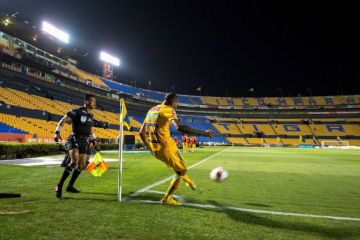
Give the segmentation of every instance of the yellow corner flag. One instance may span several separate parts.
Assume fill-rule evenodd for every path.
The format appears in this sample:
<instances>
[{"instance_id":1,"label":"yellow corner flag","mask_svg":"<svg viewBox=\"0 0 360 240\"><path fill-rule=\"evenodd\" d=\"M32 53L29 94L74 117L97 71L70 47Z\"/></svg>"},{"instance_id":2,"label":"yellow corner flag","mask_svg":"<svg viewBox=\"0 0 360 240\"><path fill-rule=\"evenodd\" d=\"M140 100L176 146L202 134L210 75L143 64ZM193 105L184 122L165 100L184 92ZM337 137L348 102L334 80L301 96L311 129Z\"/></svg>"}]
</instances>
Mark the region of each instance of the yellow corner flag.
<instances>
[{"instance_id":1,"label":"yellow corner flag","mask_svg":"<svg viewBox=\"0 0 360 240\"><path fill-rule=\"evenodd\" d=\"M130 130L130 120L126 107L124 99L120 99L121 112L120 113L120 125L122 122L124 127L125 126L127 130Z\"/></svg>"},{"instance_id":2,"label":"yellow corner flag","mask_svg":"<svg viewBox=\"0 0 360 240\"><path fill-rule=\"evenodd\" d=\"M127 111L126 106L124 99L120 99L120 120L119 147L119 151L118 178L118 201L121 201L122 197L122 172L123 152L123 143L124 133L123 131L124 127L129 131L131 128L130 123L130 119Z\"/></svg>"},{"instance_id":3,"label":"yellow corner flag","mask_svg":"<svg viewBox=\"0 0 360 240\"><path fill-rule=\"evenodd\" d=\"M103 159L100 153L98 151L85 169L93 175L93 176L98 177L100 176L107 171L108 171L108 166L106 162Z\"/></svg>"}]
</instances>

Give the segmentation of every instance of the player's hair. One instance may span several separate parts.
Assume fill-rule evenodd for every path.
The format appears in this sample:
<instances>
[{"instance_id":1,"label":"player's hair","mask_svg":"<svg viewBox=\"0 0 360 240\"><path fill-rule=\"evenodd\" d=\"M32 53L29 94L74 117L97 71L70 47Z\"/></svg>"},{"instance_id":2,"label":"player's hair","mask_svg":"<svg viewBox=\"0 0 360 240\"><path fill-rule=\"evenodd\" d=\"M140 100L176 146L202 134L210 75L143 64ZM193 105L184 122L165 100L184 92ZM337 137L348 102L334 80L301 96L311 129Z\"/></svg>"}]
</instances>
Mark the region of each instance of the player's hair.
<instances>
[{"instance_id":1,"label":"player's hair","mask_svg":"<svg viewBox=\"0 0 360 240\"><path fill-rule=\"evenodd\" d=\"M95 98L95 95L91 94L86 94L85 99L83 99L87 101L90 100L91 98Z\"/></svg>"},{"instance_id":2,"label":"player's hair","mask_svg":"<svg viewBox=\"0 0 360 240\"><path fill-rule=\"evenodd\" d=\"M167 93L164 98L165 102L170 103L174 103L172 102L178 98L178 97L175 92L169 92L171 93Z\"/></svg>"}]
</instances>

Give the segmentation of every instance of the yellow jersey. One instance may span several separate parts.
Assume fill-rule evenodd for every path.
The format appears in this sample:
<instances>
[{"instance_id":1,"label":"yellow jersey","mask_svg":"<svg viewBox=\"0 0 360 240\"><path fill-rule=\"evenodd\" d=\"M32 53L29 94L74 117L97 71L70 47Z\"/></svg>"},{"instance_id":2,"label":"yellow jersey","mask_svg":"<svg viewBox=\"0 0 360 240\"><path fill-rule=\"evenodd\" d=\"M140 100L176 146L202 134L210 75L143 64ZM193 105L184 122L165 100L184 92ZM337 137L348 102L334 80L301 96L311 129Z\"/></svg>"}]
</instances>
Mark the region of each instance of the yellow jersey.
<instances>
[{"instance_id":1,"label":"yellow jersey","mask_svg":"<svg viewBox=\"0 0 360 240\"><path fill-rule=\"evenodd\" d=\"M159 104L149 110L147 114L144 123L147 137L150 143L151 149L153 151L157 151L163 148L176 151L177 147L174 141L170 136L170 121L177 118L175 110L171 107L163 104Z\"/></svg>"}]
</instances>

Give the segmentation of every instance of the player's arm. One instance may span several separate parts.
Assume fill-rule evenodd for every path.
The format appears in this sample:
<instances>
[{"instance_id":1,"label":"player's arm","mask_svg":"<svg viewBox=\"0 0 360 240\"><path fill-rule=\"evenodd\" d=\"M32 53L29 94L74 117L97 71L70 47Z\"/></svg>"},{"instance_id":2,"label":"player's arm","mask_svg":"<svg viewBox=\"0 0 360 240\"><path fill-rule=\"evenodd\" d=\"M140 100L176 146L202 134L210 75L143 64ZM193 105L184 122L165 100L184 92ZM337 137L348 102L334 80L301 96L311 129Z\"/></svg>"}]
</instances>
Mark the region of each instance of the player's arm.
<instances>
[{"instance_id":1,"label":"player's arm","mask_svg":"<svg viewBox=\"0 0 360 240\"><path fill-rule=\"evenodd\" d=\"M189 126L182 124L176 119L175 118L171 120L171 124L180 132L184 134L191 134L201 136L210 137L210 138L215 136L216 135L213 131L209 130L204 131L192 128Z\"/></svg>"},{"instance_id":2,"label":"player's arm","mask_svg":"<svg viewBox=\"0 0 360 240\"><path fill-rule=\"evenodd\" d=\"M109 127L109 123L107 122L98 121L94 119L93 122L94 120L94 125L92 126L97 127L98 127L106 129Z\"/></svg>"},{"instance_id":3,"label":"player's arm","mask_svg":"<svg viewBox=\"0 0 360 240\"><path fill-rule=\"evenodd\" d=\"M72 123L72 119L67 115L65 115L58 123L56 129L55 128L54 141L56 142L60 142L58 141L62 140L61 136L60 134L63 127L65 123L71 124Z\"/></svg>"},{"instance_id":4,"label":"player's arm","mask_svg":"<svg viewBox=\"0 0 360 240\"><path fill-rule=\"evenodd\" d=\"M89 138L89 148L94 148L99 151L98 147L99 147L98 141L97 137L92 128L91 129L91 134Z\"/></svg>"},{"instance_id":5,"label":"player's arm","mask_svg":"<svg viewBox=\"0 0 360 240\"><path fill-rule=\"evenodd\" d=\"M145 144L147 147L147 148L151 150L151 147L148 139L146 135L145 122L146 121L144 121L139 131L139 134L142 140Z\"/></svg>"}]
</instances>

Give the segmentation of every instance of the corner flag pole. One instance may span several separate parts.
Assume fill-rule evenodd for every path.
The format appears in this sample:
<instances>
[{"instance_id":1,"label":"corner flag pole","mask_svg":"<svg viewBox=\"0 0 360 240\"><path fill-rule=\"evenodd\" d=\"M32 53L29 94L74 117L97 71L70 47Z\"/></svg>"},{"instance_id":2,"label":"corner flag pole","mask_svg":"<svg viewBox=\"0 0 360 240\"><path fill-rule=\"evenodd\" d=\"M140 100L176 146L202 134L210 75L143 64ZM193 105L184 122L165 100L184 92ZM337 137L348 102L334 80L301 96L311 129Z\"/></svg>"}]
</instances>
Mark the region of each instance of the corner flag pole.
<instances>
[{"instance_id":1,"label":"corner flag pole","mask_svg":"<svg viewBox=\"0 0 360 240\"><path fill-rule=\"evenodd\" d=\"M118 201L121 202L122 198L122 171L123 153L123 117L124 119L123 112L123 99L120 99L120 126L119 133L119 154L118 175Z\"/></svg>"}]
</instances>

